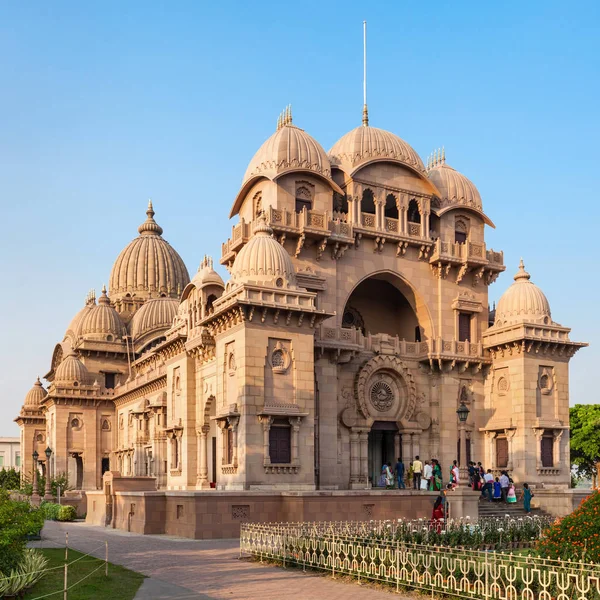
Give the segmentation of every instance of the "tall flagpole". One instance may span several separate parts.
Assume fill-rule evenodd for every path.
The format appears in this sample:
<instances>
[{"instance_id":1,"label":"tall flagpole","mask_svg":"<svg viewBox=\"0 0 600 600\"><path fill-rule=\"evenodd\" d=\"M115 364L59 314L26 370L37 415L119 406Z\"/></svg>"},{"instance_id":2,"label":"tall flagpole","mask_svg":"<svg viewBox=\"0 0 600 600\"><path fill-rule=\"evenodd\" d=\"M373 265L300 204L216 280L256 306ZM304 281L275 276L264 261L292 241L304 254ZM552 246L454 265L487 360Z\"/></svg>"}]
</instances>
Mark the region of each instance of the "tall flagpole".
<instances>
[{"instance_id":1,"label":"tall flagpole","mask_svg":"<svg viewBox=\"0 0 600 600\"><path fill-rule=\"evenodd\" d=\"M363 23L363 113L362 122L363 126L368 126L368 119L367 96L367 60L366 37L366 19Z\"/></svg>"}]
</instances>

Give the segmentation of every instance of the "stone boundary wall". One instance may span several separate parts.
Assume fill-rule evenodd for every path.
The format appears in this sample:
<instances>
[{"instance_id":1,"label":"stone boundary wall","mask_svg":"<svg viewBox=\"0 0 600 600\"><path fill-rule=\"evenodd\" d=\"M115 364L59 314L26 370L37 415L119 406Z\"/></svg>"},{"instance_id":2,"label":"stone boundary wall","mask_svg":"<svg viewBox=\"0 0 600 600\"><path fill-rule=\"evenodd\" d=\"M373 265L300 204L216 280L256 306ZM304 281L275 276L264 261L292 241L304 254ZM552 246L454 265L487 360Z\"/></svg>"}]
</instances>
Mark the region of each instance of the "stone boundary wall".
<instances>
[{"instance_id":1,"label":"stone boundary wall","mask_svg":"<svg viewBox=\"0 0 600 600\"><path fill-rule=\"evenodd\" d=\"M579 489L551 490L553 489L536 489L533 490L534 496L532 500L532 506L537 507L552 516L558 517L562 517L574 511L581 503L586 498L593 492L593 490Z\"/></svg>"},{"instance_id":2,"label":"stone boundary wall","mask_svg":"<svg viewBox=\"0 0 600 600\"><path fill-rule=\"evenodd\" d=\"M321 521L405 519L430 518L433 504L438 492L378 491L263 492L177 491L122 491L113 493L110 520L110 527L143 534L165 534L196 539L239 538L241 522ZM87 523L102 526L106 525L106 493L100 491L88 493Z\"/></svg>"}]
</instances>

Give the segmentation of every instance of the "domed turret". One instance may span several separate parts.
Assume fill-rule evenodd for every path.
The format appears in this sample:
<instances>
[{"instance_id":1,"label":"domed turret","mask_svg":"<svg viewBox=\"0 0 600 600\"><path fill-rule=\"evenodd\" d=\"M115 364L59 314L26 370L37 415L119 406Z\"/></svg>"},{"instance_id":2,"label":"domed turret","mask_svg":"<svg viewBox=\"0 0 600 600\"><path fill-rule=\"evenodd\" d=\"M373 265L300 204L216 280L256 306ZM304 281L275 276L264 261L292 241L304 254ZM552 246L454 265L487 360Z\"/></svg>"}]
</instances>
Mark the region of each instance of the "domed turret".
<instances>
[{"instance_id":1,"label":"domed turret","mask_svg":"<svg viewBox=\"0 0 600 600\"><path fill-rule=\"evenodd\" d=\"M372 162L382 161L395 162L421 174L425 174L425 168L419 156L411 146L399 137L390 132L363 124L347 133L334 144L328 154L332 166L338 167L348 175L352 175L360 168Z\"/></svg>"},{"instance_id":2,"label":"domed turret","mask_svg":"<svg viewBox=\"0 0 600 600\"><path fill-rule=\"evenodd\" d=\"M428 162L428 169L427 173L429 178L440 192L441 207L455 204L464 205L476 208L480 211L482 210L482 202L480 194L474 184L465 176L448 165L445 159L445 151L442 151L440 157L436 154L432 156Z\"/></svg>"},{"instance_id":3,"label":"domed turret","mask_svg":"<svg viewBox=\"0 0 600 600\"><path fill-rule=\"evenodd\" d=\"M177 313L177 309L179 304L178 300L170 298L157 298L148 301L136 312L130 324L130 329L134 345L137 348L160 336L170 328Z\"/></svg>"},{"instance_id":4,"label":"domed turret","mask_svg":"<svg viewBox=\"0 0 600 600\"><path fill-rule=\"evenodd\" d=\"M47 393L38 377L34 385L29 391L26 396L24 402L24 407L34 408L38 407L47 395Z\"/></svg>"},{"instance_id":5,"label":"domed turret","mask_svg":"<svg viewBox=\"0 0 600 600\"><path fill-rule=\"evenodd\" d=\"M253 236L236 257L232 269L232 280L233 284L244 283L252 283L274 288L279 287L292 288L296 286L295 270L291 258L285 249L272 236L273 230L267 225L265 216L262 212L254 227Z\"/></svg>"},{"instance_id":6,"label":"domed turret","mask_svg":"<svg viewBox=\"0 0 600 600\"><path fill-rule=\"evenodd\" d=\"M126 328L116 310L110 305L110 301L107 294L104 286L97 305L94 303L84 316L79 327L79 335L87 339L107 341L114 341L121 340L126 334Z\"/></svg>"},{"instance_id":7,"label":"domed turret","mask_svg":"<svg viewBox=\"0 0 600 600\"><path fill-rule=\"evenodd\" d=\"M87 294L84 307L78 311L71 321L64 335L63 341L69 339L71 342L71 346L75 344L80 335L81 325L87 314L95 304L95 291L91 291Z\"/></svg>"},{"instance_id":8,"label":"domed turret","mask_svg":"<svg viewBox=\"0 0 600 600\"><path fill-rule=\"evenodd\" d=\"M115 262L111 271L109 285L111 298L115 301L121 300L128 294L142 300L164 296L177 298L189 281L189 275L186 267L178 253L161 237L163 230L154 220L154 212L151 201L149 202L146 221L138 229L140 235L129 244L120 254Z\"/></svg>"},{"instance_id":9,"label":"domed turret","mask_svg":"<svg viewBox=\"0 0 600 600\"><path fill-rule=\"evenodd\" d=\"M307 133L293 124L291 110L289 106L279 119L276 132L265 141L251 160L244 176L241 189L236 198L230 214L230 218L237 214L247 192L257 180L264 178L274 181L286 173L295 172L304 172L315 175L326 181L335 192L343 192L331 178L331 167L329 159L325 151L319 143Z\"/></svg>"},{"instance_id":10,"label":"domed turret","mask_svg":"<svg viewBox=\"0 0 600 600\"><path fill-rule=\"evenodd\" d=\"M200 264L197 272L192 279L191 282L198 290L209 285L216 285L224 288L224 283L220 275L213 269L213 260L211 257L205 256Z\"/></svg>"},{"instance_id":11,"label":"domed turret","mask_svg":"<svg viewBox=\"0 0 600 600\"><path fill-rule=\"evenodd\" d=\"M518 272L514 277L514 282L501 297L496 307L494 328L521 323L552 324L551 312L548 300L540 288L530 281L530 275L525 270L523 261L521 259Z\"/></svg>"},{"instance_id":12,"label":"domed turret","mask_svg":"<svg viewBox=\"0 0 600 600\"><path fill-rule=\"evenodd\" d=\"M74 386L89 385L90 381L90 376L88 371L84 364L79 359L76 353L71 351L62 361L56 370L53 382L56 385L63 385Z\"/></svg>"}]
</instances>

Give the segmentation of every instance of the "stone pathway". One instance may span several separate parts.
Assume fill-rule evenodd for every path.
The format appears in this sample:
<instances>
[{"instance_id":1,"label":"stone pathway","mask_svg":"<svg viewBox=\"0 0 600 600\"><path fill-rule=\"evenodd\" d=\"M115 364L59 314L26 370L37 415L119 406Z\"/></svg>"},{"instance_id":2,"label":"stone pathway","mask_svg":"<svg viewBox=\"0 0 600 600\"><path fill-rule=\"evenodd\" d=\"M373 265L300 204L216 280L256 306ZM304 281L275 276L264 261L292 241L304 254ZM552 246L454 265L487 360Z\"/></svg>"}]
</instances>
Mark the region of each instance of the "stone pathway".
<instances>
[{"instance_id":1,"label":"stone pathway","mask_svg":"<svg viewBox=\"0 0 600 600\"><path fill-rule=\"evenodd\" d=\"M239 540L192 540L161 535L140 535L78 523L46 522L42 535L42 541L30 544L35 547L64 547L65 533L69 532L69 547L104 558L103 542L108 539L110 562L124 566L147 576L136 597L141 600L182 600L195 599L278 600L289 598L297 600L381 600L401 597L386 590L381 590L351 582L334 580L330 577L305 573L298 569L285 569L239 559Z\"/></svg>"}]
</instances>

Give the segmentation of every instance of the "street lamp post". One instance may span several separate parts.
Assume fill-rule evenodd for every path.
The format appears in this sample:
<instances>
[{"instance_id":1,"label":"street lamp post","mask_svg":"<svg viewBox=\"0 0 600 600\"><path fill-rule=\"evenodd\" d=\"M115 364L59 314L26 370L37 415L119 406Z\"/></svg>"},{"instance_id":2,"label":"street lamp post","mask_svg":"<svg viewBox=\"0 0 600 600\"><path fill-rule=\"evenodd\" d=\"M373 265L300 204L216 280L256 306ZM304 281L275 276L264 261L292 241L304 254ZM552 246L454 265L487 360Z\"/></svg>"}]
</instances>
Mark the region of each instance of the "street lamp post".
<instances>
[{"instance_id":1,"label":"street lamp post","mask_svg":"<svg viewBox=\"0 0 600 600\"><path fill-rule=\"evenodd\" d=\"M460 481L463 482L463 485L467 485L468 479L467 453L466 444L466 430L465 425L470 411L463 401L461 403L457 411L456 410L459 419L460 431L460 454L459 465Z\"/></svg>"},{"instance_id":2,"label":"street lamp post","mask_svg":"<svg viewBox=\"0 0 600 600\"><path fill-rule=\"evenodd\" d=\"M32 454L33 462L33 479L32 486L33 484L32 501L35 504L39 504L40 498L38 491L38 461L39 455L36 449Z\"/></svg>"},{"instance_id":3,"label":"street lamp post","mask_svg":"<svg viewBox=\"0 0 600 600\"><path fill-rule=\"evenodd\" d=\"M52 453L52 451L49 446L45 449L46 461L46 477L44 497L46 501L50 500L52 495L51 488L51 473L50 460Z\"/></svg>"}]
</instances>

